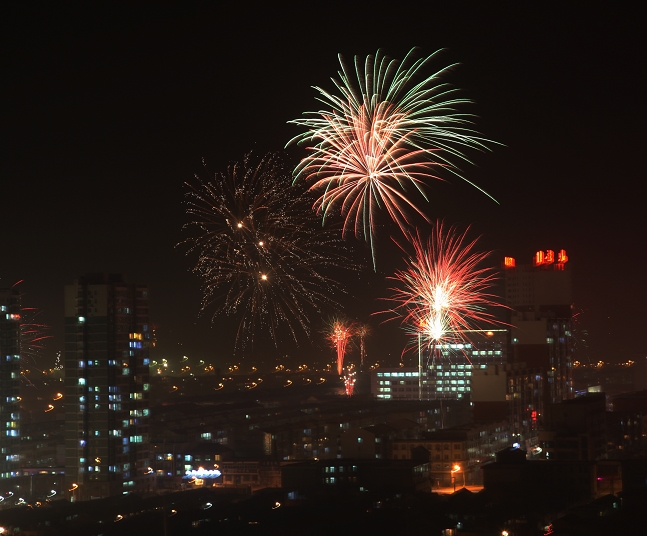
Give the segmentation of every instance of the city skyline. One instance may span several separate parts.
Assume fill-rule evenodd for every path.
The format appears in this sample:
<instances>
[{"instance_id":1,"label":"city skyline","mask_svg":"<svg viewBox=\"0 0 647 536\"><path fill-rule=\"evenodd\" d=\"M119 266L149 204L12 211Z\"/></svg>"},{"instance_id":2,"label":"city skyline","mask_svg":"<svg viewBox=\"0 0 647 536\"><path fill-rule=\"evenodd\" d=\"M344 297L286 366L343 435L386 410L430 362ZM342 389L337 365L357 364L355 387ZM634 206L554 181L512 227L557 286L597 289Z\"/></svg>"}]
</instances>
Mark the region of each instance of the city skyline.
<instances>
[{"instance_id":1,"label":"city skyline","mask_svg":"<svg viewBox=\"0 0 647 536\"><path fill-rule=\"evenodd\" d=\"M647 223L640 206L638 148L643 145L640 63L644 44L632 15L601 11L522 14L522 10L485 9L463 13L457 8L398 13L409 20L400 26L382 13L361 13L363 25L326 25L322 13L257 11L247 15L236 9L199 11L181 7L155 11L88 8L82 13L51 6L38 12L14 11L6 128L11 135L4 164L5 188L3 244L7 254L0 270L0 288L22 279L23 305L41 308L41 321L53 327L44 355L49 363L63 346L63 286L88 272L124 273L129 281L151 287L151 322L158 325L159 357L230 360L229 322L210 323L210 313L200 317L200 280L189 272L196 261L175 245L186 238L185 186L202 167L203 156L209 170L217 173L249 151L280 150L299 130L287 122L316 106L314 85L330 89L338 68L337 54L365 56L380 48L397 59L417 45L425 56L444 47L439 66L458 62L449 79L472 104L478 131L500 144L489 152L469 154L476 165L461 166L464 175L493 195L498 205L463 183L433 184L427 213L482 236L482 248L494 251L490 263L498 269L506 255L528 264L536 250L566 250L572 263L575 309L589 333L589 360L622 360L644 348L636 334L646 318L640 305L647 293L642 273L646 258L641 238ZM381 309L377 299L386 296L386 278L403 265L385 233L378 246L378 255L388 259L375 273L367 272L346 314L381 328L368 342L368 360L400 354L407 336L395 323L383 326L370 313ZM335 358L321 331L327 317L313 322L314 349L302 344L303 355ZM289 148L288 157L297 161L305 155L299 148ZM346 11L339 16L352 21L360 14ZM294 346L286 344L284 353L294 353Z\"/></svg>"}]
</instances>

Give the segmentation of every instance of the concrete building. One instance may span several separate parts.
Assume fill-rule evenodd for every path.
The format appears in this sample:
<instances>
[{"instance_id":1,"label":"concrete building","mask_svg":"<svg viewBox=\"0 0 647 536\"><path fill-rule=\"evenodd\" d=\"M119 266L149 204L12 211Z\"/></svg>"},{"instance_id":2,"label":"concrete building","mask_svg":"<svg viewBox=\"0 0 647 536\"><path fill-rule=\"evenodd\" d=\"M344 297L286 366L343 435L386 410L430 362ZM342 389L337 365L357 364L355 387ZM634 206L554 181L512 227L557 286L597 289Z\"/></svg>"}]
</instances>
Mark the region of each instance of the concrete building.
<instances>
[{"instance_id":1,"label":"concrete building","mask_svg":"<svg viewBox=\"0 0 647 536\"><path fill-rule=\"evenodd\" d=\"M501 365L507 362L507 348L508 330L504 329L487 329L464 331L465 340L461 343L441 344L436 347L433 355L427 350L421 349L421 354L415 358L419 360L419 367L385 368L374 369L371 373L371 392L377 399L392 400L397 399L416 400L459 399L470 396L472 387L471 383L473 372L494 365Z\"/></svg>"},{"instance_id":2,"label":"concrete building","mask_svg":"<svg viewBox=\"0 0 647 536\"><path fill-rule=\"evenodd\" d=\"M552 250L536 252L532 265L517 265L513 258L506 257L504 263L505 291L506 304L511 308L510 322L513 326L511 334L511 357L513 362L522 363L529 368L544 368L547 372L546 379L548 386L546 390L547 403L556 403L573 397L572 370L572 287L570 265L565 251L561 250L556 255Z\"/></svg>"},{"instance_id":3,"label":"concrete building","mask_svg":"<svg viewBox=\"0 0 647 536\"><path fill-rule=\"evenodd\" d=\"M370 491L374 494L397 494L418 491L431 491L429 467L429 463L409 460L369 460L336 459L332 460L307 461L285 464L281 466L282 486L290 498L313 498L331 494L336 495Z\"/></svg>"},{"instance_id":4,"label":"concrete building","mask_svg":"<svg viewBox=\"0 0 647 536\"><path fill-rule=\"evenodd\" d=\"M467 485L478 484L482 482L481 465L494 460L496 452L509 446L511 441L506 420L470 424L424 434L418 439L395 440L391 442L391 459L416 459L416 449L423 448L429 453L430 468L433 485L437 487L444 487L454 485Z\"/></svg>"},{"instance_id":5,"label":"concrete building","mask_svg":"<svg viewBox=\"0 0 647 536\"><path fill-rule=\"evenodd\" d=\"M150 464L149 441L149 363L148 350L151 332L148 317L148 290L146 286L127 284L121 275L109 274L89 274L65 287L65 447L66 479L74 499L85 499L117 495L151 487L153 476L148 469Z\"/></svg>"},{"instance_id":6,"label":"concrete building","mask_svg":"<svg viewBox=\"0 0 647 536\"><path fill-rule=\"evenodd\" d=\"M572 374L573 358L572 351L572 293L571 272L568 256L564 250L558 251L536 251L532 264L518 265L513 257L505 257L503 265L504 271L506 305L511 308L508 321L511 325L509 361L514 365L514 374L510 381L508 396L514 403L514 413L511 419L512 430L521 439L532 442L536 440L536 433L545 409L549 405L573 398L574 394Z\"/></svg>"},{"instance_id":7,"label":"concrete building","mask_svg":"<svg viewBox=\"0 0 647 536\"><path fill-rule=\"evenodd\" d=\"M539 439L543 457L550 460L561 461L571 460L586 461L593 461L607 458L607 421L606 398L604 393L590 393L573 399L564 401L558 404L550 404L546 409L546 416L543 429L539 433Z\"/></svg>"},{"instance_id":8,"label":"concrete building","mask_svg":"<svg viewBox=\"0 0 647 536\"><path fill-rule=\"evenodd\" d=\"M566 461L528 460L524 451L516 448L508 448L497 453L496 461L483 465L484 489L494 501L504 501L510 504L525 505L532 504L549 509L562 509L594 499L604 494L621 491L621 467L619 462L604 461L594 462L570 460ZM610 489L601 483L611 474L615 485Z\"/></svg>"},{"instance_id":9,"label":"concrete building","mask_svg":"<svg viewBox=\"0 0 647 536\"><path fill-rule=\"evenodd\" d=\"M19 291L14 288L0 288L0 424L2 428L0 432L0 479L5 479L20 476L20 411L19 399L21 350L20 345L21 308Z\"/></svg>"}]
</instances>

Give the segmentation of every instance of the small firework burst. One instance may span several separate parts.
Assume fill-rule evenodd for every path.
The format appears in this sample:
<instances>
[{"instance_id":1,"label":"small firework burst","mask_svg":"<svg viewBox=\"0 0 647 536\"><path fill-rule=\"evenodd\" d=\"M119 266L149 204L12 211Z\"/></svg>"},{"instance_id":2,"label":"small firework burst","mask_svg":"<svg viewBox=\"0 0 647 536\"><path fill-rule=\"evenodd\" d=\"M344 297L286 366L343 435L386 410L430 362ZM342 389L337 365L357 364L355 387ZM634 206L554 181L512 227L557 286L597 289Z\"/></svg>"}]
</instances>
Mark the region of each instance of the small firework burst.
<instances>
[{"instance_id":1,"label":"small firework burst","mask_svg":"<svg viewBox=\"0 0 647 536\"><path fill-rule=\"evenodd\" d=\"M327 330L327 338L335 349L337 356L337 371L339 376L342 376L344 362L347 346L353 336L354 324L344 319L337 318L331 321L329 328Z\"/></svg>"},{"instance_id":2,"label":"small firework burst","mask_svg":"<svg viewBox=\"0 0 647 536\"><path fill-rule=\"evenodd\" d=\"M286 326L296 342L298 331L310 334L309 314L326 306L339 307L334 295L343 291L331 274L338 268L354 270L360 268L347 259L345 247L335 231L322 229L311 209L312 197L305 189L291 186L291 174L278 154L270 153L259 159L249 153L242 161L231 164L224 173L218 173L207 181L196 176L198 184L188 185L187 212L193 219L186 227L197 231L196 235L184 241L199 256L194 271L203 281L203 311L213 307L213 321L221 314L241 317L235 343L243 347L252 342L255 330L263 328L268 330L276 344L278 327Z\"/></svg>"},{"instance_id":3,"label":"small firework burst","mask_svg":"<svg viewBox=\"0 0 647 536\"><path fill-rule=\"evenodd\" d=\"M343 378L344 380L345 392L348 397L353 396L356 380L356 372L349 370L345 372Z\"/></svg>"}]
</instances>

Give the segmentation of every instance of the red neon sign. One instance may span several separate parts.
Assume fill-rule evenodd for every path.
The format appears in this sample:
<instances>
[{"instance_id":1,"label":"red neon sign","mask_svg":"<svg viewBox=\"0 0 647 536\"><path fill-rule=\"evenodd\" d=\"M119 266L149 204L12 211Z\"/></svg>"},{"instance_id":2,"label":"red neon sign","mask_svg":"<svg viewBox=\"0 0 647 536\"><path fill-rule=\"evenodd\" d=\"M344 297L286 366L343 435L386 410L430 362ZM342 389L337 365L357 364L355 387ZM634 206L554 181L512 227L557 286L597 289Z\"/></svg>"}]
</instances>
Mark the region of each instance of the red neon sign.
<instances>
[{"instance_id":1,"label":"red neon sign","mask_svg":"<svg viewBox=\"0 0 647 536\"><path fill-rule=\"evenodd\" d=\"M559 264L563 264L567 262L568 261L568 257L564 249L563 249L558 252L558 256L557 261Z\"/></svg>"},{"instance_id":2,"label":"red neon sign","mask_svg":"<svg viewBox=\"0 0 647 536\"><path fill-rule=\"evenodd\" d=\"M512 257L504 257L504 266L507 268L513 268L516 266L516 262L514 258Z\"/></svg>"},{"instance_id":3,"label":"red neon sign","mask_svg":"<svg viewBox=\"0 0 647 536\"><path fill-rule=\"evenodd\" d=\"M563 249L558 252L556 259L554 250L540 251L536 251L534 258L534 266L547 265L552 264L556 262L562 265L569 260L564 249Z\"/></svg>"}]
</instances>

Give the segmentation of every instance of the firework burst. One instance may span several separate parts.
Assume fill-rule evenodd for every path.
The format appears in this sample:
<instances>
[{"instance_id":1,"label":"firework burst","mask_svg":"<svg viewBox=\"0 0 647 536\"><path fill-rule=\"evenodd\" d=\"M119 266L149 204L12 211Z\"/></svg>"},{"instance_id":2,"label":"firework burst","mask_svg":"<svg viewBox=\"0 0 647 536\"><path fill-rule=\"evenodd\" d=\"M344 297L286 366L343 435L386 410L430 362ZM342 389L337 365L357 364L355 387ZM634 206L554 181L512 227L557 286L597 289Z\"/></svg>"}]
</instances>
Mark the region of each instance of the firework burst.
<instances>
[{"instance_id":1,"label":"firework burst","mask_svg":"<svg viewBox=\"0 0 647 536\"><path fill-rule=\"evenodd\" d=\"M344 219L344 233L352 231L370 243L373 252L377 210L384 209L405 233L408 227L407 214L409 208L426 218L416 201L410 197L411 191L417 191L423 199L428 200L424 190L430 180L442 180L440 173L445 170L485 192L463 177L454 161L468 161L464 149L485 149L487 141L472 128L471 116L456 110L469 100L456 96L456 90L440 81L452 65L425 75L437 53L416 60L413 48L402 62L387 58L380 50L375 56L369 55L364 62L355 56L354 69L348 66L340 55L339 80L332 79L340 96L317 87L319 98L329 109L309 113L291 122L305 128L306 132L289 141L307 146L309 154L295 170L295 182L302 178L319 196L314 206L325 218L339 212Z\"/></svg>"},{"instance_id":2,"label":"firework burst","mask_svg":"<svg viewBox=\"0 0 647 536\"><path fill-rule=\"evenodd\" d=\"M52 336L44 334L50 328L47 324L36 322L41 311L36 308L21 308L21 322L20 326L21 354L22 358L28 357L32 360L40 355L40 353L44 348L44 341Z\"/></svg>"},{"instance_id":3,"label":"firework burst","mask_svg":"<svg viewBox=\"0 0 647 536\"><path fill-rule=\"evenodd\" d=\"M337 371L339 376L342 376L344 362L347 346L353 336L354 330L353 324L347 321L340 319L334 319L331 323L327 333L327 338L335 349L337 354Z\"/></svg>"},{"instance_id":4,"label":"firework burst","mask_svg":"<svg viewBox=\"0 0 647 536\"><path fill-rule=\"evenodd\" d=\"M343 378L344 380L345 392L348 397L353 396L356 380L356 373L350 370L345 373Z\"/></svg>"},{"instance_id":5,"label":"firework burst","mask_svg":"<svg viewBox=\"0 0 647 536\"><path fill-rule=\"evenodd\" d=\"M338 306L332 296L341 288L328 274L334 268L357 269L356 265L347 260L344 248L336 232L322 229L311 209L312 197L304 189L291 186L291 175L279 155L271 153L257 160L248 154L242 162L231 164L225 173L216 174L213 179L205 181L198 179L198 185L188 185L187 212L194 220L186 226L198 231L198 235L184 241L190 245L190 251L198 252L198 260L194 270L203 281L203 311L211 307L215 309L212 319L222 314L241 316L235 343L244 347L253 340L256 327L267 328L276 344L278 326L285 325L296 342L297 331L310 332L308 312L329 305Z\"/></svg>"},{"instance_id":6,"label":"firework burst","mask_svg":"<svg viewBox=\"0 0 647 536\"><path fill-rule=\"evenodd\" d=\"M397 272L392 278L398 285L392 288L393 295L388 300L396 304L392 311L401 319L407 332L418 340L423 339L433 354L438 345L465 341L469 331L477 328L480 323L501 323L488 309L502 306L490 291L497 278L492 268L482 267L490 252L476 252L474 248L478 240L468 241L466 231L461 234L451 227L446 233L441 223L437 223L430 238L425 241L418 235L409 237L413 250L413 256L405 258L406 268Z\"/></svg>"}]
</instances>

